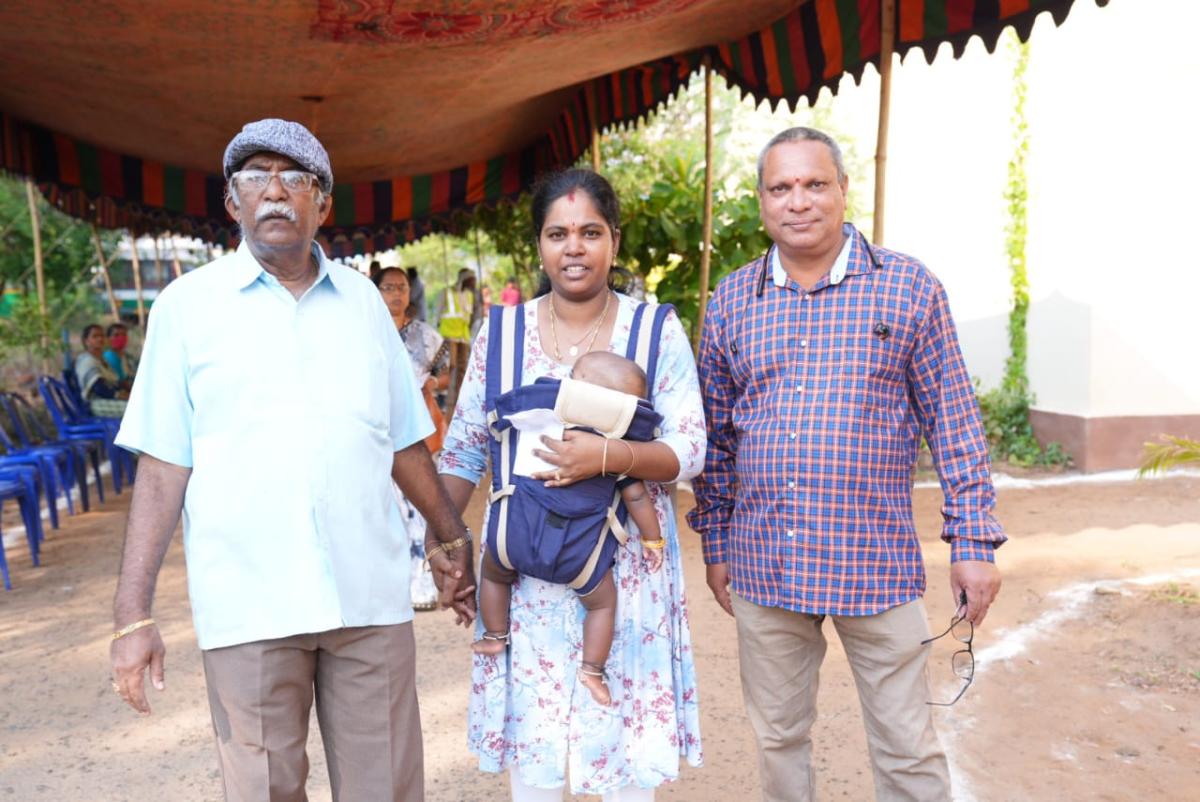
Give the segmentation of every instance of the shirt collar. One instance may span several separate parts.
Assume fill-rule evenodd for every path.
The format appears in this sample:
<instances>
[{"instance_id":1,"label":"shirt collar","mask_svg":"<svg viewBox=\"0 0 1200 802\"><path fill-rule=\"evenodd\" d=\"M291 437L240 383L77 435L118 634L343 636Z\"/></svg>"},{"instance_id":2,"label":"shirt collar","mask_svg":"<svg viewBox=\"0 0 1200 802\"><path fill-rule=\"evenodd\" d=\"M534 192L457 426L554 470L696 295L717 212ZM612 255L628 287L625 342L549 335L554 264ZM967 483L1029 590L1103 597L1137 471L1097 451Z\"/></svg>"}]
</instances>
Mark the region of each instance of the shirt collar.
<instances>
[{"instance_id":1,"label":"shirt collar","mask_svg":"<svg viewBox=\"0 0 1200 802\"><path fill-rule=\"evenodd\" d=\"M854 273L863 271L848 271L850 259L856 232L851 224L845 223L843 227L843 233L846 237L843 246L831 267L828 277L828 285L835 285L841 282L849 272ZM782 265L779 251L776 246L772 251L772 275L773 283L779 287L784 287L788 280L788 276Z\"/></svg>"},{"instance_id":2,"label":"shirt collar","mask_svg":"<svg viewBox=\"0 0 1200 802\"><path fill-rule=\"evenodd\" d=\"M234 253L234 262L232 276L234 286L238 289L244 289L252 284L258 279L270 276L250 251L244 238ZM314 241L311 245L311 251L318 262L318 275L313 285L315 287L328 278L330 284L335 290L339 289L336 271L331 271L329 262L324 253L323 249Z\"/></svg>"}]
</instances>

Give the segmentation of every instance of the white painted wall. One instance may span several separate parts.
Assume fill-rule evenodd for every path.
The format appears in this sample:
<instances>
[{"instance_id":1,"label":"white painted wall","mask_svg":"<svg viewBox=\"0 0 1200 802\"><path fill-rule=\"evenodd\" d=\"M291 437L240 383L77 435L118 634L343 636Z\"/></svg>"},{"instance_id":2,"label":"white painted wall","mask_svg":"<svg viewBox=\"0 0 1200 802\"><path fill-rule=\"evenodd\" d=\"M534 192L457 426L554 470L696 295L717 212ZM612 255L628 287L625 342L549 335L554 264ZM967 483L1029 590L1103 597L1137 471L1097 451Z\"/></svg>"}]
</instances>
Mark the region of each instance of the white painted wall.
<instances>
[{"instance_id":1,"label":"white painted wall","mask_svg":"<svg viewBox=\"0 0 1200 802\"><path fill-rule=\"evenodd\" d=\"M1086 416L1200 414L1200 368L1195 327L1200 296L1200 259L1189 235L1200 213L1196 192L1200 182L1200 160L1196 156L1195 100L1200 69L1200 50L1194 45L1194 32L1200 28L1200 4L1157 0L1117 0L1104 9L1080 1L1061 30L1049 25L1034 30L1028 111L1035 130L1030 154L1031 218L1037 223L1030 241L1031 276L1035 276L1030 373L1042 409ZM1079 370L1047 345L1062 327L1051 311L1063 300L1086 311L1088 366L1086 392L1078 391Z\"/></svg>"}]
</instances>

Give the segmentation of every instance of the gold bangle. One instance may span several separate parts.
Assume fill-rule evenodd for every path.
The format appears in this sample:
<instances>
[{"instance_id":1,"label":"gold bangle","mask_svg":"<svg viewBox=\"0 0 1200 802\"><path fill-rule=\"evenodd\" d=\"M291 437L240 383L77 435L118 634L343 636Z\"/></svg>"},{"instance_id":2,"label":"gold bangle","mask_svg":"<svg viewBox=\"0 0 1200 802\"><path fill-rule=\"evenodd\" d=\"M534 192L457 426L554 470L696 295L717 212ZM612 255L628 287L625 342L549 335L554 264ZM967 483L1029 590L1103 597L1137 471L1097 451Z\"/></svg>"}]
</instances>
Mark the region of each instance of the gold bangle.
<instances>
[{"instance_id":1,"label":"gold bangle","mask_svg":"<svg viewBox=\"0 0 1200 802\"><path fill-rule=\"evenodd\" d=\"M609 444L609 437L603 437L604 441L602 459L602 465L601 476L606 476L607 474L606 466L607 458L607 452Z\"/></svg>"},{"instance_id":2,"label":"gold bangle","mask_svg":"<svg viewBox=\"0 0 1200 802\"><path fill-rule=\"evenodd\" d=\"M153 618L147 618L128 625L112 633L112 640L115 641L139 629L156 624Z\"/></svg>"},{"instance_id":3,"label":"gold bangle","mask_svg":"<svg viewBox=\"0 0 1200 802\"><path fill-rule=\"evenodd\" d=\"M642 542L643 547L652 549L653 550L663 550L665 546L665 542L664 538L660 537L659 538L650 540L643 539Z\"/></svg>"},{"instance_id":4,"label":"gold bangle","mask_svg":"<svg viewBox=\"0 0 1200 802\"><path fill-rule=\"evenodd\" d=\"M631 457L631 461L630 465L626 471L624 471L622 475L626 476L630 476L636 463L636 455L630 443L622 439L620 441L627 447L630 452Z\"/></svg>"},{"instance_id":5,"label":"gold bangle","mask_svg":"<svg viewBox=\"0 0 1200 802\"><path fill-rule=\"evenodd\" d=\"M431 548L427 548L427 553L425 561L428 566L430 561L436 554L444 552L453 552L463 547L469 547L472 542L471 534L469 529L465 529L465 535L448 542L440 542Z\"/></svg>"}]
</instances>

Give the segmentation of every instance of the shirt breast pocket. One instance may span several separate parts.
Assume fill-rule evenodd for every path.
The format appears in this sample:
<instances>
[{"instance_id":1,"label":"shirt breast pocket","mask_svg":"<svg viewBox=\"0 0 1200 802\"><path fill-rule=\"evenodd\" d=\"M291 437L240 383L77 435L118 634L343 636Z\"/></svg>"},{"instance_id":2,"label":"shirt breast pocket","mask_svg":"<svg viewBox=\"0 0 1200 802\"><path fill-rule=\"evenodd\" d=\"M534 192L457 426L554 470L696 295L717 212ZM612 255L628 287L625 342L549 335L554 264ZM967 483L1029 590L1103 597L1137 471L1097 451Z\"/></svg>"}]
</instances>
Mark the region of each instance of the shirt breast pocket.
<instances>
[{"instance_id":1,"label":"shirt breast pocket","mask_svg":"<svg viewBox=\"0 0 1200 802\"><path fill-rule=\"evenodd\" d=\"M889 346L886 340L851 344L842 350L837 386L837 397L847 412L852 412L855 417L899 424L907 412L908 400L905 363L899 349Z\"/></svg>"}]
</instances>

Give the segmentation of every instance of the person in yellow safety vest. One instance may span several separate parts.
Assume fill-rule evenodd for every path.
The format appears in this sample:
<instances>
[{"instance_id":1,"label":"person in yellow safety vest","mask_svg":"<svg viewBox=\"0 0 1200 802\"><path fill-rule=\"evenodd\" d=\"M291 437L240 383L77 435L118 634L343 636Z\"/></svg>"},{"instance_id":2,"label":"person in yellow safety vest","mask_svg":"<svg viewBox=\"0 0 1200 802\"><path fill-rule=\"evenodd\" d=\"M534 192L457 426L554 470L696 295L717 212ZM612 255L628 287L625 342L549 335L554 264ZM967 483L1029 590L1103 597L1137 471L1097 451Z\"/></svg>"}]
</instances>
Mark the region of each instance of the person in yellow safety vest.
<instances>
[{"instance_id":1,"label":"person in yellow safety vest","mask_svg":"<svg viewBox=\"0 0 1200 802\"><path fill-rule=\"evenodd\" d=\"M446 339L452 342L469 343L472 333L476 307L475 298L476 279L474 274L470 269L464 268L459 272L456 284L453 288L448 287L443 293L438 326L439 333Z\"/></svg>"},{"instance_id":2,"label":"person in yellow safety vest","mask_svg":"<svg viewBox=\"0 0 1200 802\"><path fill-rule=\"evenodd\" d=\"M438 331L449 344L451 353L450 384L447 393L445 409L448 414L452 414L469 356L471 338L477 330L481 317L481 306L476 297L476 278L474 272L464 267L459 273L454 287L449 287L442 293L438 321Z\"/></svg>"}]
</instances>

